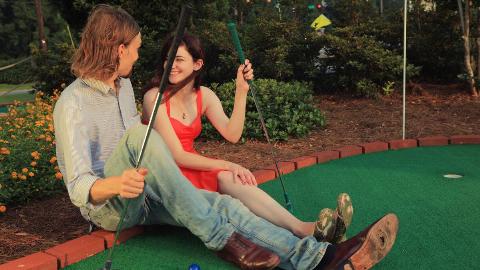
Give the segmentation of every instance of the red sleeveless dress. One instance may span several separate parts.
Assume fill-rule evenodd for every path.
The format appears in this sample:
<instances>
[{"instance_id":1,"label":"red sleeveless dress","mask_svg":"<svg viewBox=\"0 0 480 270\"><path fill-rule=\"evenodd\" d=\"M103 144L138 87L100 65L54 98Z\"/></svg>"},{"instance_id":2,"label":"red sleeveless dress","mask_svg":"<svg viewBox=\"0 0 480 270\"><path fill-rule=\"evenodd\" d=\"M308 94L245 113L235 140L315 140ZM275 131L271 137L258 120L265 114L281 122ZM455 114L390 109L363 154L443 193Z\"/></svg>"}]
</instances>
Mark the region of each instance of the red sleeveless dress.
<instances>
[{"instance_id":1,"label":"red sleeveless dress","mask_svg":"<svg viewBox=\"0 0 480 270\"><path fill-rule=\"evenodd\" d=\"M198 89L196 98L197 110L197 115L193 122L189 125L184 124L178 120L170 116L170 104L169 99L166 103L166 108L168 117L173 128L182 145L184 151L196 154L199 154L194 148L194 140L200 135L202 128L201 118L202 112L202 91ZM217 175L221 170L203 171L194 169L186 168L179 166L182 173L195 187L215 192L218 192L218 184Z\"/></svg>"}]
</instances>

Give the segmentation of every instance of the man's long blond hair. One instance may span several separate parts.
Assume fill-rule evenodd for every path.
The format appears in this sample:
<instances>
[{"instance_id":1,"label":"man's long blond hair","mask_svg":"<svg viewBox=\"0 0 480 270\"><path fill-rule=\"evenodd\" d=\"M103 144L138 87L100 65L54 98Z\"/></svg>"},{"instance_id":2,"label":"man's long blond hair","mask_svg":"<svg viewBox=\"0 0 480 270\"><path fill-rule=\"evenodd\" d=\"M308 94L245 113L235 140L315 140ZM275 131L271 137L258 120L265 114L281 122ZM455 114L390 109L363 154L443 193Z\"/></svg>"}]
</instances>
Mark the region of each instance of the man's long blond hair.
<instances>
[{"instance_id":1,"label":"man's long blond hair","mask_svg":"<svg viewBox=\"0 0 480 270\"><path fill-rule=\"evenodd\" d=\"M89 16L83 31L79 47L74 54L71 69L75 76L81 78L91 78L101 80L108 80L117 71L119 63L118 48L121 44L128 46L131 41L139 34L140 28L132 16L122 9L118 7L114 7L107 5L98 5L92 11Z\"/></svg>"}]
</instances>

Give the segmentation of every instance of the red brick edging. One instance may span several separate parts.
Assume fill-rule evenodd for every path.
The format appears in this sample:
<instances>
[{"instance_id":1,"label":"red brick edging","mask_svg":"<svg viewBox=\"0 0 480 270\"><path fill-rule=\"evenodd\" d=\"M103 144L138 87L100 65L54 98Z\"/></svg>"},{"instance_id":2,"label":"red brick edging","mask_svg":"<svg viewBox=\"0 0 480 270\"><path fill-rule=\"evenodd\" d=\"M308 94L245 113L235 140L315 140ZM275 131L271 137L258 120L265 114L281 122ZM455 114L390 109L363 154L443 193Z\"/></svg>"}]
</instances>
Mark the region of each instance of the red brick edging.
<instances>
[{"instance_id":1,"label":"red brick edging","mask_svg":"<svg viewBox=\"0 0 480 270\"><path fill-rule=\"evenodd\" d=\"M115 234L104 230L100 230L87 235L66 242L41 252L38 252L0 265L0 270L57 270L74 263L101 252L109 248L113 245ZM298 157L291 160L278 162L279 169L282 174L286 174L302 168L327 162L333 160L357 155L397 149L412 148L419 146L439 146L451 144L480 144L480 135L457 135L452 137L440 136L432 136L415 139L397 140L391 140L387 142L383 142L379 141L357 145L351 145L332 150L317 152L310 155ZM276 171L275 165L270 166L253 172L259 184L270 181L278 177ZM144 227L138 226L122 231L119 236L118 243L122 243L131 238L144 232Z\"/></svg>"}]
</instances>

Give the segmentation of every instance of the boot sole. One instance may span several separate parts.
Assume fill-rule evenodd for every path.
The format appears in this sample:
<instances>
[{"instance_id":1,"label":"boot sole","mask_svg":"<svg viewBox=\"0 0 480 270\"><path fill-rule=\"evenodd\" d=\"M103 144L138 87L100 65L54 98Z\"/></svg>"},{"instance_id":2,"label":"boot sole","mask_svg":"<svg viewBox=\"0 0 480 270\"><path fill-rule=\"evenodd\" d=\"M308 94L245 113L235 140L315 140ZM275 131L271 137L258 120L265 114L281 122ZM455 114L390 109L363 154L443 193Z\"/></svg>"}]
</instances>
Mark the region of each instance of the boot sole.
<instances>
[{"instance_id":1,"label":"boot sole","mask_svg":"<svg viewBox=\"0 0 480 270\"><path fill-rule=\"evenodd\" d=\"M396 239L398 228L398 217L394 214L387 214L373 225L368 232L365 240L361 247L350 258L350 266L345 265L343 269L346 270L366 270L371 268L385 257L390 251Z\"/></svg>"}]
</instances>

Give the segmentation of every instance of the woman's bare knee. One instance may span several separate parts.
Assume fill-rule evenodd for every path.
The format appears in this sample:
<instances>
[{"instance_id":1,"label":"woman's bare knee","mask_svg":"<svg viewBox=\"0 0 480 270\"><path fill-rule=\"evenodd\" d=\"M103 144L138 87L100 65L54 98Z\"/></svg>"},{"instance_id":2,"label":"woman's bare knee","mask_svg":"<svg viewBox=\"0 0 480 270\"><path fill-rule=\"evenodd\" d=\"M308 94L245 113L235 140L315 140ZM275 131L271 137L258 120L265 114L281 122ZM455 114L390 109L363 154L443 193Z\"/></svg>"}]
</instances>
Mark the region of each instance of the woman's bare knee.
<instances>
[{"instance_id":1,"label":"woman's bare knee","mask_svg":"<svg viewBox=\"0 0 480 270\"><path fill-rule=\"evenodd\" d=\"M223 171L218 174L218 183L220 191L220 192L229 190L230 188L235 186L236 185L241 185L240 181L238 179L234 179L234 176L232 172L228 171Z\"/></svg>"}]
</instances>

